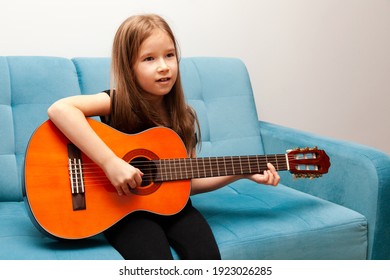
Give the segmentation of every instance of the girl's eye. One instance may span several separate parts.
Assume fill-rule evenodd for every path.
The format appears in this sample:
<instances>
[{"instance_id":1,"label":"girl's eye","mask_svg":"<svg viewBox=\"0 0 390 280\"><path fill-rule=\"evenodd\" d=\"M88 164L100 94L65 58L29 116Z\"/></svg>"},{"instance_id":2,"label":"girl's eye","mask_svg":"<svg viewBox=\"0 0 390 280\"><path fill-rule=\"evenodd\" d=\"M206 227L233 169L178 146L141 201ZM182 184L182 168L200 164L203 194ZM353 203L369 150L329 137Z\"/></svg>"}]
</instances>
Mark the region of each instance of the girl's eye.
<instances>
[{"instance_id":1,"label":"girl's eye","mask_svg":"<svg viewBox=\"0 0 390 280\"><path fill-rule=\"evenodd\" d=\"M143 60L146 61L152 61L153 59L153 57L147 57Z\"/></svg>"},{"instance_id":2,"label":"girl's eye","mask_svg":"<svg viewBox=\"0 0 390 280\"><path fill-rule=\"evenodd\" d=\"M173 53L169 53L168 52L167 57L172 58L170 57L175 57L175 53L171 52Z\"/></svg>"}]
</instances>

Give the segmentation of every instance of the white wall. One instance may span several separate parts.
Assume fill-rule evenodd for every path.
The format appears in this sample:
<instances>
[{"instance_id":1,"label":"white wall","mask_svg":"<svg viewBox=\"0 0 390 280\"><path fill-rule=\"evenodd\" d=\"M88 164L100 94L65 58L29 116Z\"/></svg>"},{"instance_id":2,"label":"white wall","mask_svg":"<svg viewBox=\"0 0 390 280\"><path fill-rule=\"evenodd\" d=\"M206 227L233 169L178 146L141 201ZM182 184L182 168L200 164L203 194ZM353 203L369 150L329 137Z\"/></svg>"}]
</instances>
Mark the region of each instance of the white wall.
<instances>
[{"instance_id":1,"label":"white wall","mask_svg":"<svg viewBox=\"0 0 390 280\"><path fill-rule=\"evenodd\" d=\"M109 56L114 33L121 22L128 16L136 13L151 12L160 14L166 18L174 30L181 46L182 56L222 56L239 57L245 62L250 73L260 119L328 136L352 141L378 148L390 154L390 0L196 0L137 0L69 0L65 1L45 0L0 0L0 55L46 55L72 57L79 56Z\"/></svg>"}]
</instances>

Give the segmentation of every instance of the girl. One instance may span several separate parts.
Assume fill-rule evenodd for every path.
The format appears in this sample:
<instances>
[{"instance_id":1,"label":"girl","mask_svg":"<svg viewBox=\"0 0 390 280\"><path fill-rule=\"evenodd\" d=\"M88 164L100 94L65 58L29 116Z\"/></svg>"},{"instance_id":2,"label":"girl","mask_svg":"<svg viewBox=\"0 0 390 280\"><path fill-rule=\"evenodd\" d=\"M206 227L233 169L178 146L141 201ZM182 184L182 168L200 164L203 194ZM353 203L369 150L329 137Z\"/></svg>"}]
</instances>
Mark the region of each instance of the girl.
<instances>
[{"instance_id":1,"label":"girl","mask_svg":"<svg viewBox=\"0 0 390 280\"><path fill-rule=\"evenodd\" d=\"M156 15L141 15L131 17L123 22L115 35L112 52L112 73L114 89L92 95L80 95L62 99L54 103L48 110L49 117L64 134L71 141L103 170L119 195L129 195L130 189L141 185L143 173L119 157L99 138L86 121L87 116L100 116L104 122L119 130L128 133L136 133L154 126L166 126L175 130L182 139L187 149L189 157L195 157L195 147L197 143L196 128L199 130L197 117L193 109L185 103L180 77L177 45L171 29L163 19ZM191 204L190 199L183 210L173 216L163 216L141 211L132 213L115 225L104 232L107 239L125 259L172 259L170 246L174 248L182 259L220 259L220 254L210 227L202 216ZM212 178L192 179L191 195L220 188L245 176L228 176ZM262 174L256 174L244 177L259 183L277 186L280 178L274 167L269 163L269 169Z\"/></svg>"}]
</instances>

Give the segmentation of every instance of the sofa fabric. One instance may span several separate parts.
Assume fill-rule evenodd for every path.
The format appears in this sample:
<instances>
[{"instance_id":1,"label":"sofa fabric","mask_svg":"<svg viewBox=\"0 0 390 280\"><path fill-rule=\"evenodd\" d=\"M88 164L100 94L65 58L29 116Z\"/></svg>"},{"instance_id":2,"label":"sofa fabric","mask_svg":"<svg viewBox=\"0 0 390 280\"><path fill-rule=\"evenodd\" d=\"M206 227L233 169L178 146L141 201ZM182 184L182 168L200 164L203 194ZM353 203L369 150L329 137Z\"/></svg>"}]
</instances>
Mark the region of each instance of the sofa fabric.
<instances>
[{"instance_id":1,"label":"sofa fabric","mask_svg":"<svg viewBox=\"0 0 390 280\"><path fill-rule=\"evenodd\" d=\"M180 63L182 81L187 100L196 110L200 121L202 133L202 144L198 154L202 157L214 156L283 153L290 148L316 145L326 150L331 159L331 166L328 174L316 180L292 180L289 172L281 172L282 182L276 187L258 185L248 180L241 180L217 191L193 196L192 201L207 219L215 235L223 259L390 259L389 208L384 199L389 199L390 179L390 156L368 147L318 136L264 122L259 122L248 72L243 62L234 58L194 57L182 59ZM53 101L66 96L97 93L110 87L110 58L81 57L70 59L58 57L16 57L0 57L0 167L0 259L121 259L120 255L110 246L101 234L84 240L71 241L51 239L38 230L31 221L24 200L23 185L24 179L23 175L24 158L29 139L36 128L47 119L47 108Z\"/></svg>"}]
</instances>

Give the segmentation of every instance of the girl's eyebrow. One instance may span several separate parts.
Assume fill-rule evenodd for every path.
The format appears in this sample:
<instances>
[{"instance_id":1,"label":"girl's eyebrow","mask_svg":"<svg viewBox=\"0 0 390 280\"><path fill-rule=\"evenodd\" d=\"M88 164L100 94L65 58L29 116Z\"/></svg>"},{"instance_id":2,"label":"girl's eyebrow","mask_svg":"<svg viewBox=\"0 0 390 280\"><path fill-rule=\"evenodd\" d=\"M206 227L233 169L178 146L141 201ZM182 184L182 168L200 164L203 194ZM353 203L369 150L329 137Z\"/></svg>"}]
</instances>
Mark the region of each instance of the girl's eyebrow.
<instances>
[{"instance_id":1,"label":"girl's eyebrow","mask_svg":"<svg viewBox=\"0 0 390 280\"><path fill-rule=\"evenodd\" d=\"M176 50L174 47L169 49L165 52L175 52Z\"/></svg>"},{"instance_id":2,"label":"girl's eyebrow","mask_svg":"<svg viewBox=\"0 0 390 280\"><path fill-rule=\"evenodd\" d=\"M154 54L152 52L148 52L146 53L142 53L141 52L140 57L146 57L151 56Z\"/></svg>"},{"instance_id":3,"label":"girl's eyebrow","mask_svg":"<svg viewBox=\"0 0 390 280\"><path fill-rule=\"evenodd\" d=\"M155 52L151 51L147 51L149 52L141 53L140 53L139 57L142 58L151 56L155 55ZM172 52L176 52L176 48L172 47L173 48L170 48L164 51L166 53Z\"/></svg>"}]
</instances>

